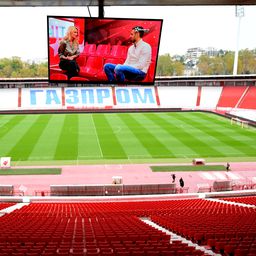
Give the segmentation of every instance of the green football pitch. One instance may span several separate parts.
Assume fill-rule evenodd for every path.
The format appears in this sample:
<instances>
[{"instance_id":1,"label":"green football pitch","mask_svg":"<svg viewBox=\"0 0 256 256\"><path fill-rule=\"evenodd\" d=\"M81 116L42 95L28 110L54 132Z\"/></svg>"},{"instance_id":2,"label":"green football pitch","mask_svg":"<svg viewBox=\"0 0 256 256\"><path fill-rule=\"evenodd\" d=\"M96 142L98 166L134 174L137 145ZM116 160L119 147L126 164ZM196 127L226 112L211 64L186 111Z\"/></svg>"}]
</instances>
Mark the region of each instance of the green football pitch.
<instances>
[{"instance_id":1,"label":"green football pitch","mask_svg":"<svg viewBox=\"0 0 256 256\"><path fill-rule=\"evenodd\" d=\"M256 161L256 129L251 127L243 128L236 124L231 125L230 120L214 114L199 112L162 112L160 113L108 113L56 114L0 115L0 156L10 156L16 165L47 165L56 163L67 164L102 163L120 163L165 162L190 162L194 158L205 158L209 160L232 161Z\"/></svg>"}]
</instances>

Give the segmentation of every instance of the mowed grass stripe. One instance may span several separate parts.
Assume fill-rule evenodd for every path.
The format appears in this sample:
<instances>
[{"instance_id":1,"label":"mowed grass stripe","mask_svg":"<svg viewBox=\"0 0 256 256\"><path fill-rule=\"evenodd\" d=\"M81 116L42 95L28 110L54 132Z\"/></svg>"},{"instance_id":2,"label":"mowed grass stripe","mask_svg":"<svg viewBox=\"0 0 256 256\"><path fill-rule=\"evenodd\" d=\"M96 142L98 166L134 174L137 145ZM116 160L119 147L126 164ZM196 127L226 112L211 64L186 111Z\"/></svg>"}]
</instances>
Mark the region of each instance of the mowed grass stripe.
<instances>
[{"instance_id":1,"label":"mowed grass stripe","mask_svg":"<svg viewBox=\"0 0 256 256\"><path fill-rule=\"evenodd\" d=\"M65 114L67 115L63 115L64 120L59 138L54 158L56 160L72 160L77 159L78 151L78 115L76 114Z\"/></svg>"},{"instance_id":2,"label":"mowed grass stripe","mask_svg":"<svg viewBox=\"0 0 256 256\"><path fill-rule=\"evenodd\" d=\"M254 127L244 128L236 124L232 125L231 124L230 119L211 113L203 113L201 112L197 113L197 118L201 119L202 115L206 123L212 123L214 128L216 127L221 131L225 133L227 133L231 135L235 135L240 140L246 141L249 140L255 140L256 138L256 130Z\"/></svg>"},{"instance_id":3,"label":"mowed grass stripe","mask_svg":"<svg viewBox=\"0 0 256 256\"><path fill-rule=\"evenodd\" d=\"M14 126L10 124L11 120L15 117L14 116L8 115L0 115L0 139Z\"/></svg>"},{"instance_id":4,"label":"mowed grass stripe","mask_svg":"<svg viewBox=\"0 0 256 256\"><path fill-rule=\"evenodd\" d=\"M147 127L146 125L143 125L139 122L138 122L137 118L140 118L142 114L122 114L120 116L126 125L130 128L133 133L150 154L152 157L157 158L163 158L170 157L172 154L170 150L163 144L158 140L158 138L153 135L151 131L150 132L151 127Z\"/></svg>"},{"instance_id":5,"label":"mowed grass stripe","mask_svg":"<svg viewBox=\"0 0 256 256\"><path fill-rule=\"evenodd\" d=\"M32 115L28 117L31 123L31 127L26 125L27 129L26 131L20 139L12 149L12 150L8 152L8 156L12 156L15 159L23 160L27 160L29 157L34 147L37 143L38 139L42 133L44 129L47 124L48 119L49 121L49 116L45 115Z\"/></svg>"},{"instance_id":6,"label":"mowed grass stripe","mask_svg":"<svg viewBox=\"0 0 256 256\"><path fill-rule=\"evenodd\" d=\"M221 140L218 136L213 133L218 130L219 127L214 125L214 119L209 122L205 122L204 120L204 116L201 117L201 118L197 115L200 113L185 113L187 114L183 116L179 116L178 112L176 116L178 121L179 119L181 122L185 122L191 126L188 128L194 136L198 136L198 137L203 139L208 145L211 145L211 147L219 152L221 152L222 156L242 156L244 152L242 152L237 149L233 147L229 146L229 143L226 143ZM197 123L195 123L196 119L201 120ZM206 131L210 129L210 134ZM204 129L202 129L202 126L204 126Z\"/></svg>"},{"instance_id":7,"label":"mowed grass stripe","mask_svg":"<svg viewBox=\"0 0 256 256\"><path fill-rule=\"evenodd\" d=\"M219 127L219 130L223 132L223 133L227 133L228 135L233 136L233 135L238 139L244 142L252 142L253 146L255 144L256 136L256 130L254 127L244 128L236 124L232 125L231 124L229 119L223 117L217 116L214 114L208 114L198 113L198 115L199 119L202 115L203 116L205 121L209 123L214 121L215 125ZM214 119L215 117L215 121Z\"/></svg>"},{"instance_id":8,"label":"mowed grass stripe","mask_svg":"<svg viewBox=\"0 0 256 256\"><path fill-rule=\"evenodd\" d=\"M60 114L61 115L56 115L52 114L54 115L48 115L48 119L45 127L41 135L33 149L28 159L31 160L53 160L55 155L56 149L64 122L64 116Z\"/></svg>"},{"instance_id":9,"label":"mowed grass stripe","mask_svg":"<svg viewBox=\"0 0 256 256\"><path fill-rule=\"evenodd\" d=\"M133 116L142 126L146 127L153 137L154 136L169 152L169 157L171 158L176 157L174 152L173 151L174 149L172 143L173 145L173 142L170 137L168 132L159 124L155 121L148 117L151 117L155 114L153 113L145 113L141 115L137 115ZM182 156L184 156L184 152L182 152Z\"/></svg>"},{"instance_id":10,"label":"mowed grass stripe","mask_svg":"<svg viewBox=\"0 0 256 256\"><path fill-rule=\"evenodd\" d=\"M164 130L167 135L165 139L166 143L169 147L168 147L172 152L175 157L188 157L192 156L196 157L199 156L191 147L186 145L180 138L176 136L176 127L171 124L172 123L167 122L166 118L168 118L165 114L161 113L158 113L154 114L148 114L145 116L153 122L159 127Z\"/></svg>"},{"instance_id":11,"label":"mowed grass stripe","mask_svg":"<svg viewBox=\"0 0 256 256\"><path fill-rule=\"evenodd\" d=\"M26 132L27 128L23 123L27 121L23 121L29 118L25 115L16 115L11 117L10 126L8 126L8 131L5 130L4 134L0 140L0 156L9 156L8 153L16 144L22 137L25 132ZM14 160L19 159L15 156L13 156L14 158L13 157Z\"/></svg>"},{"instance_id":12,"label":"mowed grass stripe","mask_svg":"<svg viewBox=\"0 0 256 256\"><path fill-rule=\"evenodd\" d=\"M129 126L127 126L124 122L121 117L121 114L112 114L107 116L108 120L112 127L115 132L115 134L123 148L126 154L129 158L135 159L146 158L150 158L152 157L147 150L141 143L139 139L135 136Z\"/></svg>"},{"instance_id":13,"label":"mowed grass stripe","mask_svg":"<svg viewBox=\"0 0 256 256\"><path fill-rule=\"evenodd\" d=\"M9 116L3 116L8 118L2 118L2 116L1 115L1 120L2 122L4 121L4 124L0 126L0 139L5 136L13 129L15 129L15 126L19 124L26 116L24 115L7 115Z\"/></svg>"},{"instance_id":14,"label":"mowed grass stripe","mask_svg":"<svg viewBox=\"0 0 256 256\"><path fill-rule=\"evenodd\" d=\"M208 135L203 132L199 131L192 126L190 124L190 120L185 120L184 121L183 116L179 115L179 113L167 113L168 118L168 122L174 126L174 133L176 137L180 139L183 143L189 147L194 151L200 156L205 157L213 156L218 157L222 157L226 155L221 152L221 151L215 149L213 144L211 144L211 139ZM189 113L184 113L185 115Z\"/></svg>"},{"instance_id":15,"label":"mowed grass stripe","mask_svg":"<svg viewBox=\"0 0 256 256\"><path fill-rule=\"evenodd\" d=\"M231 136L229 132L223 132L223 130L221 126L219 130L216 126L210 126L205 122L200 122L205 118L207 118L207 115L203 116L199 116L197 119L193 119L191 120L188 116L184 116L183 115L182 120L186 120L194 127L198 129L212 137L214 140L218 140L218 142L215 142L214 145L227 154L235 155L239 155L244 154L245 156L249 156L254 155L254 151L256 150L256 145L254 142L254 146L237 139L235 135ZM212 120L213 125L214 124L214 120Z\"/></svg>"},{"instance_id":16,"label":"mowed grass stripe","mask_svg":"<svg viewBox=\"0 0 256 256\"><path fill-rule=\"evenodd\" d=\"M114 131L114 130L110 124L107 117L110 114L93 114L93 119L97 133L103 157L107 159L127 159L127 156Z\"/></svg>"},{"instance_id":17,"label":"mowed grass stripe","mask_svg":"<svg viewBox=\"0 0 256 256\"><path fill-rule=\"evenodd\" d=\"M79 131L78 152L78 159L95 159L102 158L102 154L100 146L99 141L94 124L92 116L92 114L80 114L78 115L79 119L79 127L78 131Z\"/></svg>"}]
</instances>

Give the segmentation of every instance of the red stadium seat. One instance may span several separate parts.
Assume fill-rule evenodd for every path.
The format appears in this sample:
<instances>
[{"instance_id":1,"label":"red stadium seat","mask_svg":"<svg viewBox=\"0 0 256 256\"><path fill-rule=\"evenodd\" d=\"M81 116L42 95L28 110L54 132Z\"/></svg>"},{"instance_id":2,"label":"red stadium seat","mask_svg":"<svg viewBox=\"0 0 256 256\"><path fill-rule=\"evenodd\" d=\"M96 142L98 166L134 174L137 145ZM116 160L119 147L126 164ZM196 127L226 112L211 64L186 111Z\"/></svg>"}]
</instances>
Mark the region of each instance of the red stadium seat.
<instances>
[{"instance_id":1,"label":"red stadium seat","mask_svg":"<svg viewBox=\"0 0 256 256\"><path fill-rule=\"evenodd\" d=\"M79 75L84 77L96 80L97 78L97 73L101 71L103 67L103 61L101 57L97 56L91 56L87 58L86 66L80 68L80 70Z\"/></svg>"},{"instance_id":2,"label":"red stadium seat","mask_svg":"<svg viewBox=\"0 0 256 256\"><path fill-rule=\"evenodd\" d=\"M78 58L76 60L77 64L81 67L85 66L86 64L86 62L87 58L85 54L80 54Z\"/></svg>"},{"instance_id":3,"label":"red stadium seat","mask_svg":"<svg viewBox=\"0 0 256 256\"><path fill-rule=\"evenodd\" d=\"M68 79L67 75L60 73L54 73L50 75L50 80L68 80Z\"/></svg>"},{"instance_id":4,"label":"red stadium seat","mask_svg":"<svg viewBox=\"0 0 256 256\"><path fill-rule=\"evenodd\" d=\"M96 51L96 44L85 44L82 54L86 55L87 56L91 56L95 55Z\"/></svg>"},{"instance_id":5,"label":"red stadium seat","mask_svg":"<svg viewBox=\"0 0 256 256\"><path fill-rule=\"evenodd\" d=\"M153 82L154 80L154 75L156 62L151 62L151 63L148 70L147 74L144 80L142 81L145 82Z\"/></svg>"},{"instance_id":6,"label":"red stadium seat","mask_svg":"<svg viewBox=\"0 0 256 256\"><path fill-rule=\"evenodd\" d=\"M111 49L109 57L114 58L120 58L124 60L126 59L127 55L127 50L128 50L127 46L119 45L113 45Z\"/></svg>"},{"instance_id":7,"label":"red stadium seat","mask_svg":"<svg viewBox=\"0 0 256 256\"><path fill-rule=\"evenodd\" d=\"M88 81L90 80L84 77L74 76L76 77L72 77L71 76L70 81Z\"/></svg>"},{"instance_id":8,"label":"red stadium seat","mask_svg":"<svg viewBox=\"0 0 256 256\"><path fill-rule=\"evenodd\" d=\"M109 56L111 48L111 45L109 44L99 44L97 47L95 54L97 56L99 56L104 57Z\"/></svg>"},{"instance_id":9,"label":"red stadium seat","mask_svg":"<svg viewBox=\"0 0 256 256\"><path fill-rule=\"evenodd\" d=\"M49 57L50 65L50 66L58 64L60 59L59 58L58 54L54 55L54 50L50 45L49 48L49 53L50 57L49 55L50 59Z\"/></svg>"}]
</instances>

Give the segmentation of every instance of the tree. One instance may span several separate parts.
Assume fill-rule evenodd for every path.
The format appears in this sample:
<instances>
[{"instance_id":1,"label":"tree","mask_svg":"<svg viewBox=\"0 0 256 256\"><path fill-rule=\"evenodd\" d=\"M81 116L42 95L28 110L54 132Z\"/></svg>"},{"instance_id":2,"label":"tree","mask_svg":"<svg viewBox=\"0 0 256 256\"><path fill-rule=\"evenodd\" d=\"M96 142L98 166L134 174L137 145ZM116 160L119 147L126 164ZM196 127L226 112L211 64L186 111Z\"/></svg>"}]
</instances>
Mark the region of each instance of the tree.
<instances>
[{"instance_id":1,"label":"tree","mask_svg":"<svg viewBox=\"0 0 256 256\"><path fill-rule=\"evenodd\" d=\"M173 65L173 75L180 76L184 75L185 66L179 61L174 61L172 65Z\"/></svg>"},{"instance_id":2,"label":"tree","mask_svg":"<svg viewBox=\"0 0 256 256\"><path fill-rule=\"evenodd\" d=\"M199 59L199 61L197 65L199 74L202 75L208 75L212 74L213 71L210 69L212 69L211 65L212 61L209 56L205 55L201 55Z\"/></svg>"},{"instance_id":3,"label":"tree","mask_svg":"<svg viewBox=\"0 0 256 256\"><path fill-rule=\"evenodd\" d=\"M238 73L243 74L255 74L256 72L256 60L254 52L247 49L243 50L242 49L239 53L239 58Z\"/></svg>"},{"instance_id":4,"label":"tree","mask_svg":"<svg viewBox=\"0 0 256 256\"><path fill-rule=\"evenodd\" d=\"M171 58L169 54L164 54L166 55L160 55L158 58L158 63L157 68L156 75L161 76L169 76L171 75L173 70L172 69L172 62Z\"/></svg>"},{"instance_id":5,"label":"tree","mask_svg":"<svg viewBox=\"0 0 256 256\"><path fill-rule=\"evenodd\" d=\"M227 51L223 57L223 61L225 66L225 74L227 75L231 75L233 74L234 58L234 52L230 51Z\"/></svg>"},{"instance_id":6,"label":"tree","mask_svg":"<svg viewBox=\"0 0 256 256\"><path fill-rule=\"evenodd\" d=\"M232 75L233 73L234 59L234 52L230 51L228 51L224 53L224 55L220 54L217 56L213 57L209 57L204 55L199 58L198 68L201 75ZM238 74L256 74L256 57L255 50L250 50L246 49L244 50L240 50L239 54L238 67Z\"/></svg>"},{"instance_id":7,"label":"tree","mask_svg":"<svg viewBox=\"0 0 256 256\"><path fill-rule=\"evenodd\" d=\"M172 59L169 53L164 55L160 55L158 58L158 61L156 75L159 76L171 76L176 75L180 76L184 74L184 66L181 61L173 60Z\"/></svg>"},{"instance_id":8,"label":"tree","mask_svg":"<svg viewBox=\"0 0 256 256\"><path fill-rule=\"evenodd\" d=\"M39 63L31 62L33 63L24 62L18 57L13 57L9 59L7 58L0 59L0 77L7 78L11 78L38 77L47 77L48 75L48 69L47 62L37 64Z\"/></svg>"},{"instance_id":9,"label":"tree","mask_svg":"<svg viewBox=\"0 0 256 256\"><path fill-rule=\"evenodd\" d=\"M11 58L13 59L10 60L10 64L13 71L15 71L19 70L23 68L23 64L20 58L21 57L15 57L17 56Z\"/></svg>"},{"instance_id":10,"label":"tree","mask_svg":"<svg viewBox=\"0 0 256 256\"><path fill-rule=\"evenodd\" d=\"M47 77L48 75L48 67L47 63L42 63L38 65L37 70L37 76L40 77Z\"/></svg>"}]
</instances>

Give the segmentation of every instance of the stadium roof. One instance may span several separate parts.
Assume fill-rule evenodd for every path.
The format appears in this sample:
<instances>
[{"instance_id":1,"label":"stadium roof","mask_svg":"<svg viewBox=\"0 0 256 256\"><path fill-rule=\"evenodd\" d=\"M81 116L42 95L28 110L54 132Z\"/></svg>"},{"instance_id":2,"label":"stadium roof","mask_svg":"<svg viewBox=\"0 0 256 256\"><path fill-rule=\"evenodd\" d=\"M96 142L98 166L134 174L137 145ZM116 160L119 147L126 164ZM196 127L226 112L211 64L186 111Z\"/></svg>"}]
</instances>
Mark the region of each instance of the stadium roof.
<instances>
[{"instance_id":1,"label":"stadium roof","mask_svg":"<svg viewBox=\"0 0 256 256\"><path fill-rule=\"evenodd\" d=\"M255 0L138 0L81 0L0 0L0 6L59 6L96 6L100 5L109 6L157 6L186 5L254 5L256 4Z\"/></svg>"}]
</instances>

